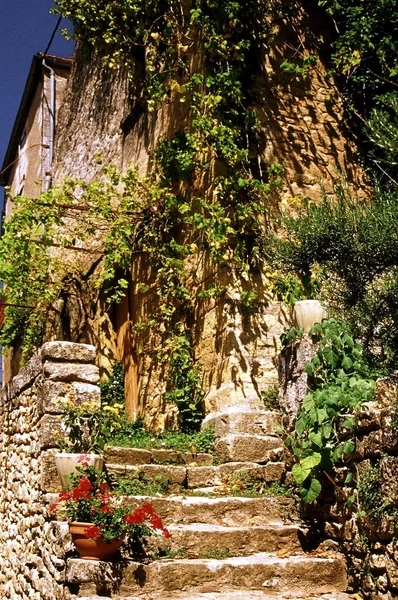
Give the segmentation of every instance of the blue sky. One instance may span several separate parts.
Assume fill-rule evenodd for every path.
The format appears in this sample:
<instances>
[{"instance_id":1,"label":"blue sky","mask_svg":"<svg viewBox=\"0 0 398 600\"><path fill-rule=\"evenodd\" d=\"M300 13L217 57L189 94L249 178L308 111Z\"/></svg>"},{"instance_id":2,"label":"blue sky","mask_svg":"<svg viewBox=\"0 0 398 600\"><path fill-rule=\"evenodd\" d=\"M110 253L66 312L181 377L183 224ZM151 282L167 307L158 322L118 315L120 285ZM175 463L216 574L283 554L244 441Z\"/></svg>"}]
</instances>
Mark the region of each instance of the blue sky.
<instances>
[{"instance_id":1,"label":"blue sky","mask_svg":"<svg viewBox=\"0 0 398 600\"><path fill-rule=\"evenodd\" d=\"M53 0L0 0L0 167L2 164L10 136L30 67L33 55L38 52L44 52L57 22L58 15L48 14L53 5ZM68 57L73 53L73 42L66 42L58 31L50 49L48 53ZM68 23L62 23L61 27L65 27Z\"/></svg>"}]
</instances>

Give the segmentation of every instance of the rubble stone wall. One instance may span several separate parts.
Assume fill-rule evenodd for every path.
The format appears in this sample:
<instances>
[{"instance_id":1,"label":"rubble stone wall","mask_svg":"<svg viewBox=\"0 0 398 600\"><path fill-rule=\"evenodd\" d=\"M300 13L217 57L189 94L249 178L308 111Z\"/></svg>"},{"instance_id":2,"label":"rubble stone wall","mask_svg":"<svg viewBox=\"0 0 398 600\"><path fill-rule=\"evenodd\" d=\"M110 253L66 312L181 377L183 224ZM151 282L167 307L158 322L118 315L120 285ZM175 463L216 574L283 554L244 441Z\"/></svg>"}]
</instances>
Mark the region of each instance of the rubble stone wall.
<instances>
[{"instance_id":1,"label":"rubble stone wall","mask_svg":"<svg viewBox=\"0 0 398 600\"><path fill-rule=\"evenodd\" d=\"M349 496L353 491L343 483L346 474L344 469L337 473L337 482L343 491L334 490L332 501L325 498L321 506L324 531L326 536L341 543L347 554L350 575L353 588L359 588L372 600L391 600L398 597L398 545L396 539L397 532L398 482L398 429L396 425L396 418L398 395L398 383L392 377L377 380L374 401L363 403L357 415L356 450L353 459L357 482L359 488L372 468L375 475L356 499L353 509L347 508L344 495ZM388 509L379 519L376 511L372 512L366 502L372 501L376 494L388 505ZM359 511L364 511L364 515L360 517Z\"/></svg>"},{"instance_id":2,"label":"rubble stone wall","mask_svg":"<svg viewBox=\"0 0 398 600\"><path fill-rule=\"evenodd\" d=\"M0 401L0 599L5 600L62 600L66 597L63 585L65 574L65 536L68 532L66 523L57 523L52 520L45 502L47 493L60 490L54 456L56 450L60 425L57 415L59 408L56 398L67 398L75 402L99 400L98 369L95 365L95 349L91 346L66 342L49 342L30 360L17 376L12 379L1 392Z\"/></svg>"},{"instance_id":3,"label":"rubble stone wall","mask_svg":"<svg viewBox=\"0 0 398 600\"><path fill-rule=\"evenodd\" d=\"M398 429L397 425L398 391L398 381L396 377L387 377L376 381L375 400L362 404L356 415L355 452L346 466L335 470L335 486L324 480L322 494L316 504L307 506L305 512L310 519L315 519L323 536L339 546L346 553L351 591L360 589L365 598L372 600L391 600L398 597L398 547L397 540L398 490ZM296 414L307 391L307 375L304 370L305 364L313 358L316 347L305 333L301 340L284 350L279 358L280 380L280 403L285 419L285 427L293 427ZM344 483L349 468L354 475L352 484ZM353 506L347 506L347 499L354 495ZM386 511L378 511L384 500Z\"/></svg>"}]
</instances>

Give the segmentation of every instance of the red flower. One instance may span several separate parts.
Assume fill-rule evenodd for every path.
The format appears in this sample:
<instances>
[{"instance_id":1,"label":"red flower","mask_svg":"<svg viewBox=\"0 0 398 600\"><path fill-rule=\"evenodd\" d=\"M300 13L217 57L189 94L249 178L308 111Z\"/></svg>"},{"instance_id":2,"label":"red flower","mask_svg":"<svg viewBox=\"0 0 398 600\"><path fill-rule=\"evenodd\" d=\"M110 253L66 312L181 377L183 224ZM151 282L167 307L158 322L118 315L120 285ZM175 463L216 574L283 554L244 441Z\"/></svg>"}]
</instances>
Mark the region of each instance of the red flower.
<instances>
[{"instance_id":1,"label":"red flower","mask_svg":"<svg viewBox=\"0 0 398 600\"><path fill-rule=\"evenodd\" d=\"M102 504L106 504L109 503L110 499L112 498L112 494L110 493L105 492L105 493L99 495L100 500Z\"/></svg>"},{"instance_id":2,"label":"red flower","mask_svg":"<svg viewBox=\"0 0 398 600\"><path fill-rule=\"evenodd\" d=\"M93 489L93 486L87 477L81 477L79 480L79 482L78 487L83 490L86 491Z\"/></svg>"},{"instance_id":3,"label":"red flower","mask_svg":"<svg viewBox=\"0 0 398 600\"><path fill-rule=\"evenodd\" d=\"M70 500L72 497L72 493L68 491L65 490L60 493L58 498L59 502Z\"/></svg>"},{"instance_id":4,"label":"red flower","mask_svg":"<svg viewBox=\"0 0 398 600\"><path fill-rule=\"evenodd\" d=\"M58 504L56 503L51 505L50 505L49 509L51 512L55 510L57 508Z\"/></svg>"},{"instance_id":5,"label":"red flower","mask_svg":"<svg viewBox=\"0 0 398 600\"><path fill-rule=\"evenodd\" d=\"M99 486L100 489L103 490L109 490L110 488L110 486L109 485L105 483L101 483Z\"/></svg>"},{"instance_id":6,"label":"red flower","mask_svg":"<svg viewBox=\"0 0 398 600\"><path fill-rule=\"evenodd\" d=\"M130 525L135 524L139 524L143 522L143 521L138 519L136 513L136 511L133 512L135 513L130 513L126 514L123 518L124 521Z\"/></svg>"},{"instance_id":7,"label":"red flower","mask_svg":"<svg viewBox=\"0 0 398 600\"><path fill-rule=\"evenodd\" d=\"M151 524L154 529L156 529L163 530L164 526L163 527L163 523L159 516L156 514L155 514L151 517L150 522Z\"/></svg>"},{"instance_id":8,"label":"red flower","mask_svg":"<svg viewBox=\"0 0 398 600\"><path fill-rule=\"evenodd\" d=\"M146 515L147 516L151 515L156 514L153 505L150 503L144 503L141 508L140 510L144 511Z\"/></svg>"},{"instance_id":9,"label":"red flower","mask_svg":"<svg viewBox=\"0 0 398 600\"><path fill-rule=\"evenodd\" d=\"M163 528L162 530L164 537L168 539L171 538L171 535L168 529L167 528Z\"/></svg>"},{"instance_id":10,"label":"red flower","mask_svg":"<svg viewBox=\"0 0 398 600\"><path fill-rule=\"evenodd\" d=\"M95 525L91 525L84 530L84 534L86 538L95 539L96 539L102 536L101 535L99 527Z\"/></svg>"},{"instance_id":11,"label":"red flower","mask_svg":"<svg viewBox=\"0 0 398 600\"><path fill-rule=\"evenodd\" d=\"M72 496L73 500L77 500L77 501L81 499L90 499L91 497L90 493L87 491L83 490L80 488L75 488L73 491Z\"/></svg>"},{"instance_id":12,"label":"red flower","mask_svg":"<svg viewBox=\"0 0 398 600\"><path fill-rule=\"evenodd\" d=\"M100 507L100 512L104 513L108 513L112 511L111 507L108 506L108 505L104 505Z\"/></svg>"},{"instance_id":13,"label":"red flower","mask_svg":"<svg viewBox=\"0 0 398 600\"><path fill-rule=\"evenodd\" d=\"M93 487L93 486L89 480L85 477L81 477L79 480L78 486L73 490L72 494L72 498L75 500L79 500L84 498L89 499L91 498L90 491Z\"/></svg>"}]
</instances>

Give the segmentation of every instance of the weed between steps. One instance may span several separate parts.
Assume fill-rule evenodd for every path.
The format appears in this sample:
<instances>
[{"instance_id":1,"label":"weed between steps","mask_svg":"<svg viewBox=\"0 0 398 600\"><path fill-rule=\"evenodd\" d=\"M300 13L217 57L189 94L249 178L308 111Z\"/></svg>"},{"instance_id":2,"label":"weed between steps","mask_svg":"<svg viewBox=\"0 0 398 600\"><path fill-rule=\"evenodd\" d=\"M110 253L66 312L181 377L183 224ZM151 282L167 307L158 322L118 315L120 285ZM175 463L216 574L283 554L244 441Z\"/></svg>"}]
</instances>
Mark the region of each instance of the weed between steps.
<instances>
[{"instance_id":1,"label":"weed between steps","mask_svg":"<svg viewBox=\"0 0 398 600\"><path fill-rule=\"evenodd\" d=\"M250 474L238 471L222 478L222 485L211 491L188 489L182 486L177 486L165 473L156 474L150 481L144 473L128 477L119 477L116 479L115 492L121 495L132 496L138 495L143 496L162 496L174 494L175 495L193 496L214 498L221 497L246 497L250 498L265 497L280 497L293 498L294 494L293 490L277 482L269 484L262 480L253 478Z\"/></svg>"},{"instance_id":2,"label":"weed between steps","mask_svg":"<svg viewBox=\"0 0 398 600\"><path fill-rule=\"evenodd\" d=\"M223 560L227 558L247 556L247 552L231 552L229 548L225 547L217 547L209 549L206 553L186 552L188 551L176 549L177 550L172 550L169 546L153 554L151 557L153 560L170 559L184 559L188 558L195 559L206 559Z\"/></svg>"},{"instance_id":3,"label":"weed between steps","mask_svg":"<svg viewBox=\"0 0 398 600\"><path fill-rule=\"evenodd\" d=\"M210 427L201 431L193 433L186 433L175 430L159 432L148 432L143 427L143 423L141 419L131 422L125 417L119 421L119 429L113 432L111 437L107 441L108 445L113 446L146 449L169 449L181 452L204 453L214 453L214 428Z\"/></svg>"}]
</instances>

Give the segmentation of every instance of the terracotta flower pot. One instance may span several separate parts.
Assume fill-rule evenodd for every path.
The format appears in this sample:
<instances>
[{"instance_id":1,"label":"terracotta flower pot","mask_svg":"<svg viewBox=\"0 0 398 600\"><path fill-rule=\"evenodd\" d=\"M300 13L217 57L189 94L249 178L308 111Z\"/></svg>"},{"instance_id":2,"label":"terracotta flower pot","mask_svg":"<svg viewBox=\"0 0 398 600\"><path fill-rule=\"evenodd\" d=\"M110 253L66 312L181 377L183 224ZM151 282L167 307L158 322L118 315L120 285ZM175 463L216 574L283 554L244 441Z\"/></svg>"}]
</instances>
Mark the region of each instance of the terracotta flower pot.
<instances>
[{"instance_id":1,"label":"terracotta flower pot","mask_svg":"<svg viewBox=\"0 0 398 600\"><path fill-rule=\"evenodd\" d=\"M303 300L295 303L293 311L293 320L296 327L304 329L304 333L308 333L315 323L321 323L323 319L327 318L327 312L318 300Z\"/></svg>"},{"instance_id":2,"label":"terracotta flower pot","mask_svg":"<svg viewBox=\"0 0 398 600\"><path fill-rule=\"evenodd\" d=\"M69 527L73 542L82 559L94 560L97 561L110 559L118 550L123 542L124 536L123 536L117 540L113 540L109 542L104 541L103 538L91 539L87 538L84 532L88 527L92 527L92 523L72 522Z\"/></svg>"},{"instance_id":3,"label":"terracotta flower pot","mask_svg":"<svg viewBox=\"0 0 398 600\"><path fill-rule=\"evenodd\" d=\"M63 488L69 487L71 483L67 477L71 474L79 474L75 467L83 466L83 464L92 465L98 470L102 470L104 461L102 456L95 454L86 454L64 453L56 453L55 459L59 477Z\"/></svg>"}]
</instances>

